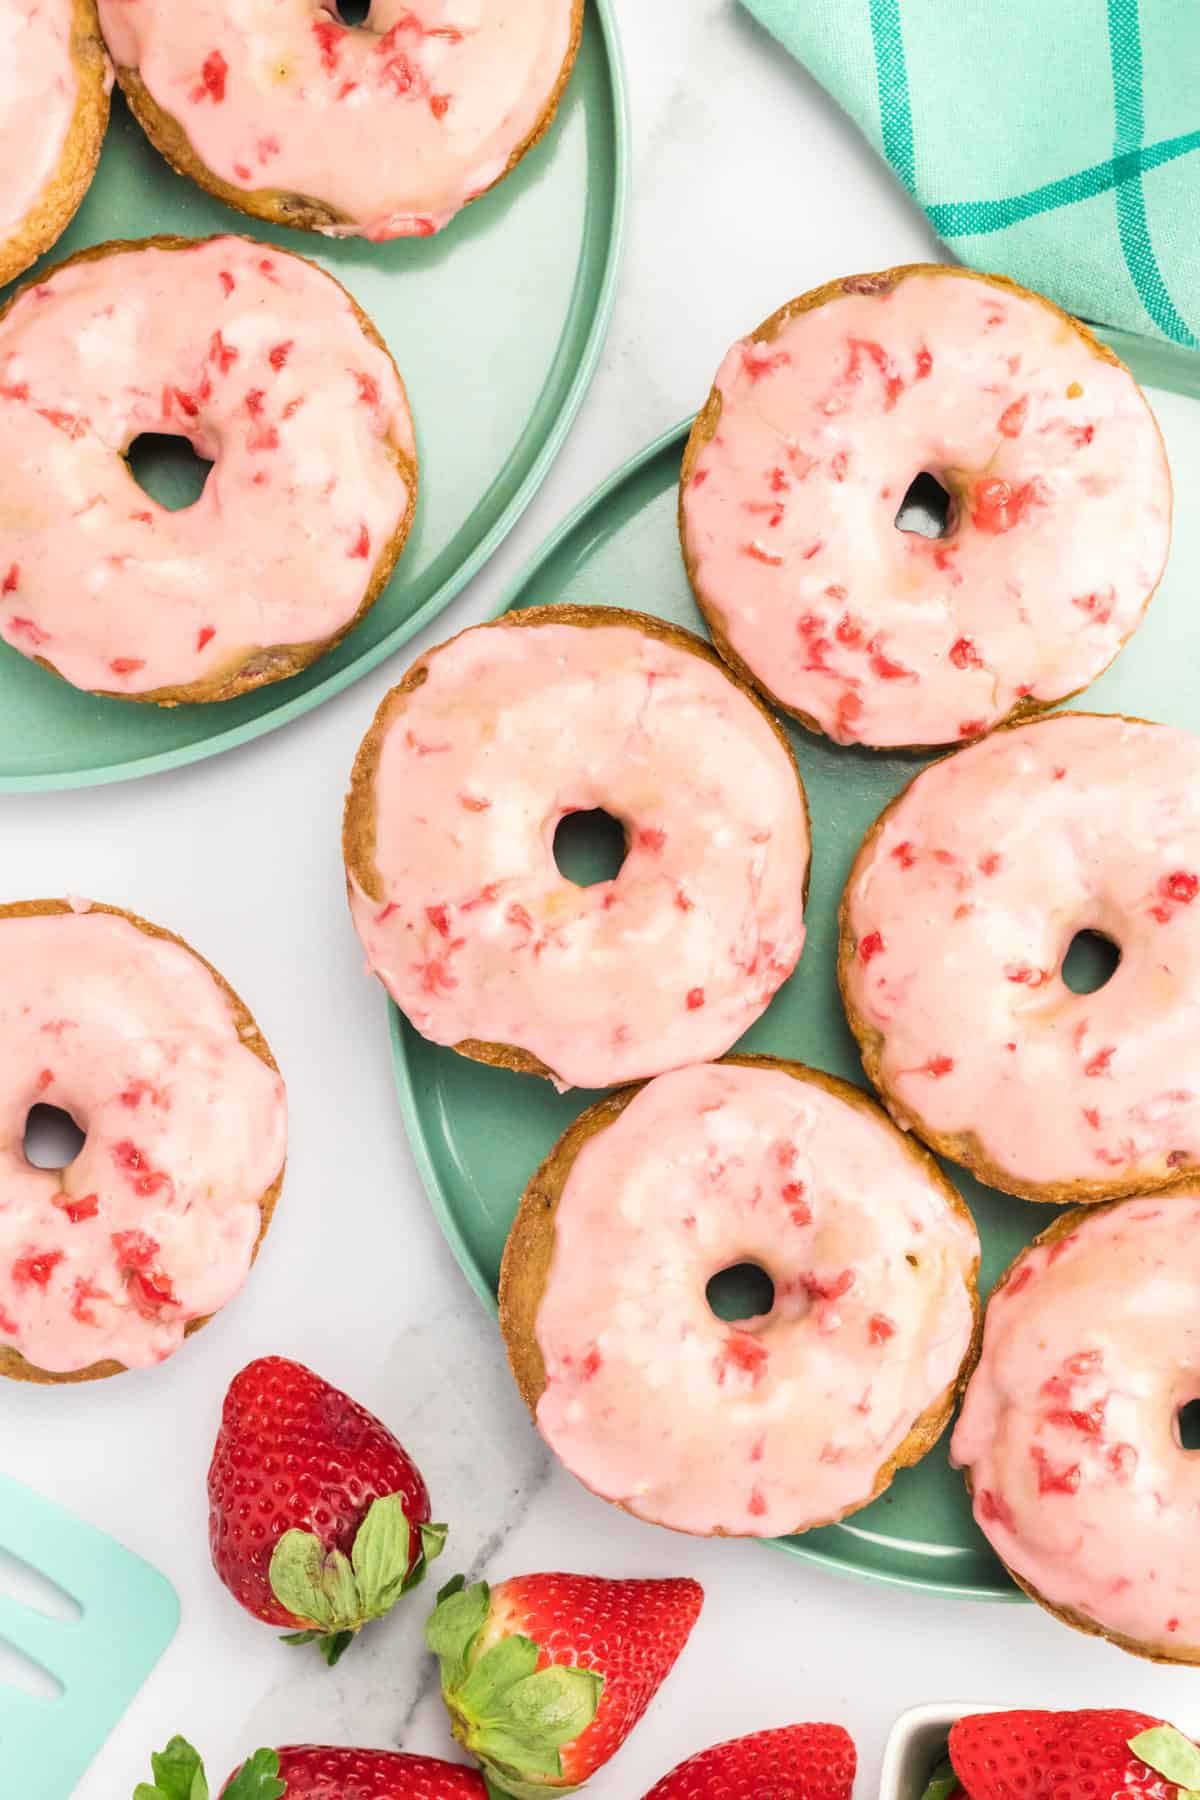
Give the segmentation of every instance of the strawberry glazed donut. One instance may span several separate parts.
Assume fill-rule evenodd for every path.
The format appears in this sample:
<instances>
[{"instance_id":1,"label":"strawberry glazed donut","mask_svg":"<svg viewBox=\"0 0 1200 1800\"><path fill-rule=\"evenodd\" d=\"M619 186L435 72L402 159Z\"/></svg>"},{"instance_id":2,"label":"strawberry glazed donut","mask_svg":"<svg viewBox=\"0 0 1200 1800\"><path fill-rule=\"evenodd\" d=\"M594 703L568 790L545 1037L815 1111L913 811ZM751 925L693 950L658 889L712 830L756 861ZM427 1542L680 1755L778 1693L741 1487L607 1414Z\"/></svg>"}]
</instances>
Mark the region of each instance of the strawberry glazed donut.
<instances>
[{"instance_id":1,"label":"strawberry glazed donut","mask_svg":"<svg viewBox=\"0 0 1200 1800\"><path fill-rule=\"evenodd\" d=\"M108 119L112 72L99 30L95 0L0 0L0 265L0 286L13 279L56 241L75 214L94 176Z\"/></svg>"},{"instance_id":2,"label":"strawberry glazed donut","mask_svg":"<svg viewBox=\"0 0 1200 1800\"><path fill-rule=\"evenodd\" d=\"M510 613L425 654L384 701L357 757L346 807L344 841L351 909L369 964L419 1033L479 1061L551 1078L559 1087L607 1087L724 1053L760 1015L801 955L810 843L805 792L783 730L698 637L655 618L614 608L557 606ZM615 878L580 887L560 873L554 854L555 831L566 814L605 810L625 828L626 857Z\"/></svg>"},{"instance_id":3,"label":"strawberry glazed donut","mask_svg":"<svg viewBox=\"0 0 1200 1800\"><path fill-rule=\"evenodd\" d=\"M417 480L412 423L402 382L380 337L343 288L308 260L233 236L202 241L159 238L83 251L19 293L0 318L0 638L78 687L119 698L164 704L221 700L297 673L337 643L368 610L392 571L412 522ZM167 510L138 486L125 459L133 440L147 433L181 436L214 465L199 500L182 511Z\"/></svg>"},{"instance_id":4,"label":"strawberry glazed donut","mask_svg":"<svg viewBox=\"0 0 1200 1800\"><path fill-rule=\"evenodd\" d=\"M1200 951L1200 738L1162 725L1110 716L1066 714L1003 732L930 766L902 792L870 830L854 864L842 902L839 971L845 1005L869 1075L900 1123L992 1185L1039 1202L1094 1202L1156 1189L1200 1163L1200 1038L1195 1030ZM1061 972L1068 950L1079 933L1094 932L1115 945L1120 962L1107 984L1085 994L1068 988Z\"/></svg>"},{"instance_id":5,"label":"strawberry glazed donut","mask_svg":"<svg viewBox=\"0 0 1200 1800\"><path fill-rule=\"evenodd\" d=\"M1170 538L1171 482L1157 422L1128 370L1075 319L1010 281L960 268L915 265L834 282L788 304L729 352L686 446L680 488L680 531L689 578L718 648L777 705L837 742L885 748L952 744L1049 708L1096 679L1136 628L1163 571ZM898 521L910 486L922 474L939 483L949 508L941 537L928 538Z\"/></svg>"},{"instance_id":6,"label":"strawberry glazed donut","mask_svg":"<svg viewBox=\"0 0 1200 1800\"><path fill-rule=\"evenodd\" d=\"M286 1140L286 1096L274 1060L252 1016L216 971L177 937L119 909L77 901L33 901L0 906L0 1376L45 1383L94 1379L161 1362L239 1291L269 1224L281 1184ZM82 1149L63 1170L32 1166L23 1151L28 1115L39 1104L66 1111L86 1135Z\"/></svg>"},{"instance_id":7,"label":"strawberry glazed donut","mask_svg":"<svg viewBox=\"0 0 1200 1800\"><path fill-rule=\"evenodd\" d=\"M978 1239L970 1214L931 1156L895 1128L875 1102L849 1084L794 1063L738 1056L725 1063L677 1071L597 1103L570 1127L526 1190L505 1251L500 1292L501 1323L517 1384L549 1446L586 1488L651 1523L699 1535L770 1536L806 1531L864 1507L933 1446L948 1422L966 1362L976 1350ZM712 1309L706 1291L714 1275L748 1261L764 1269L775 1289L769 1312L727 1324Z\"/></svg>"},{"instance_id":8,"label":"strawberry glazed donut","mask_svg":"<svg viewBox=\"0 0 1200 1800\"><path fill-rule=\"evenodd\" d=\"M235 208L267 221L338 235L361 235L377 240L434 233L511 171L548 130L572 70L582 33L583 0L375 0L360 28L343 23L335 0L273 0L265 6L233 0L99 0L101 22L123 91L150 139L174 167Z\"/></svg>"},{"instance_id":9,"label":"strawberry glazed donut","mask_svg":"<svg viewBox=\"0 0 1200 1800\"><path fill-rule=\"evenodd\" d=\"M1200 1664L1200 1588L1190 1551L1200 1504L1200 1468L1194 1451L1183 1448L1179 1413L1200 1397L1200 1329L1195 1300L1200 1281L1200 1186L1190 1183L1173 1191L1062 1215L1013 1263L988 1302L980 1361L971 1377L952 1441L951 1461L966 1470L976 1521L1020 1587L1064 1622L1152 1660Z\"/></svg>"}]
</instances>

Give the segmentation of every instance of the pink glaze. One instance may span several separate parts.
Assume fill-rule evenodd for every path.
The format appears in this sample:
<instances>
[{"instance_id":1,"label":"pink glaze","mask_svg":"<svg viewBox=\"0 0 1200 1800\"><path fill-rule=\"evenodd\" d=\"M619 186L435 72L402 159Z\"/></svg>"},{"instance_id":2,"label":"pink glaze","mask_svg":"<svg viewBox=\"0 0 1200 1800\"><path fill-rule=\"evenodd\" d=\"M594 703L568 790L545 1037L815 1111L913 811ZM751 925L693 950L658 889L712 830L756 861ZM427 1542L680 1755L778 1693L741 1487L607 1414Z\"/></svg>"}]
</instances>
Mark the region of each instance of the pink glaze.
<instances>
[{"instance_id":1,"label":"pink glaze","mask_svg":"<svg viewBox=\"0 0 1200 1800\"><path fill-rule=\"evenodd\" d=\"M807 715L836 741L891 746L956 742L983 734L1024 697L1051 703L1093 681L1136 627L1164 566L1170 534L1171 487L1162 441L1149 407L1125 367L1100 361L1058 316L1033 300L952 271L910 275L891 292L849 294L797 316L768 345L745 340L734 345L716 377L723 405L716 436L702 452L683 500L685 539L700 595L739 657L786 707ZM932 541L893 524L909 485L922 470L935 474L955 499L951 527Z\"/></svg>"},{"instance_id":2,"label":"pink glaze","mask_svg":"<svg viewBox=\"0 0 1200 1800\"><path fill-rule=\"evenodd\" d=\"M1193 1568L1196 1518L1200 1510L1200 1458L1180 1448L1178 1409L1200 1396L1200 1328L1195 1299L1200 1280L1200 1188L1191 1187L1151 1199L1139 1198L1087 1217L1068 1239L1027 1252L1013 1277L988 1304L981 1362L971 1380L952 1442L952 1461L972 1471L975 1519L1005 1562L1053 1605L1074 1609L1104 1628L1173 1655L1200 1654L1200 1567Z\"/></svg>"},{"instance_id":3,"label":"pink glaze","mask_svg":"<svg viewBox=\"0 0 1200 1800\"><path fill-rule=\"evenodd\" d=\"M364 336L347 295L317 268L293 255L229 236L177 251L143 248L61 268L21 296L0 328L0 636L14 649L44 658L77 687L131 695L203 681L235 669L258 649L323 640L347 625L363 601L378 558L406 512L410 495L391 446L414 451L406 397L388 357ZM138 486L121 457L143 432L181 435L214 464L200 499L181 512L164 509Z\"/></svg>"},{"instance_id":4,"label":"pink glaze","mask_svg":"<svg viewBox=\"0 0 1200 1800\"><path fill-rule=\"evenodd\" d=\"M0 241L15 234L57 173L79 97L79 81L72 54L73 0L0 0L0 207Z\"/></svg>"},{"instance_id":5,"label":"pink glaze","mask_svg":"<svg viewBox=\"0 0 1200 1800\"><path fill-rule=\"evenodd\" d=\"M371 966L420 1033L443 1045L470 1039L520 1047L538 1056L563 1086L608 1086L723 1053L762 1012L801 954L809 833L796 766L761 711L713 663L624 624L591 628L546 624L469 630L430 656L428 678L391 719L376 777L378 901L351 882L351 906ZM629 852L615 880L580 888L559 873L552 850L556 828L566 813L599 808L623 821Z\"/></svg>"},{"instance_id":6,"label":"pink glaze","mask_svg":"<svg viewBox=\"0 0 1200 1800\"><path fill-rule=\"evenodd\" d=\"M970 1132L1005 1179L1025 1188L1086 1182L1114 1192L1163 1183L1200 1156L1200 1045L1195 1026L1200 967L1200 739L1182 731L1108 717L1067 714L997 735L928 768L898 801L852 874L845 904L854 950L843 971L848 998L868 1028L883 1035L881 1076L899 1121L938 1138ZM1091 928L1109 936L1122 952L1117 973L1097 992L1077 996L1061 981L1061 965L1075 933Z\"/></svg>"},{"instance_id":7,"label":"pink glaze","mask_svg":"<svg viewBox=\"0 0 1200 1800\"><path fill-rule=\"evenodd\" d=\"M236 0L100 0L99 18L117 66L137 69L152 98L181 124L198 158L223 181L243 191L268 190L319 202L349 222L329 227L331 234L360 234L377 239L433 233L506 172L510 159L539 124L559 80L573 38L573 0L375 0L364 27L351 29L340 23L333 0L274 0L266 7Z\"/></svg>"},{"instance_id":8,"label":"pink glaze","mask_svg":"<svg viewBox=\"0 0 1200 1800\"><path fill-rule=\"evenodd\" d=\"M972 1339L977 1234L966 1216L955 1212L884 1116L777 1070L723 1065L685 1069L656 1079L577 1155L557 1208L554 1257L535 1326L548 1377L536 1417L548 1444L584 1485L653 1522L689 1532L772 1536L827 1521L870 1500L879 1470L955 1379ZM705 1298L713 1274L748 1260L767 1269L777 1290L772 1312L734 1326L717 1320Z\"/></svg>"},{"instance_id":9,"label":"pink glaze","mask_svg":"<svg viewBox=\"0 0 1200 1800\"><path fill-rule=\"evenodd\" d=\"M118 915L74 911L62 915L0 918L0 1345L15 1348L40 1369L64 1374L110 1358L133 1368L160 1362L180 1347L186 1324L226 1305L245 1280L260 1227L259 1200L282 1169L287 1113L282 1080L242 1043L225 993L198 959L180 945L148 936ZM40 1170L26 1162L23 1145L27 1114L36 1103L67 1110L87 1136L81 1152L65 1171Z\"/></svg>"}]
</instances>

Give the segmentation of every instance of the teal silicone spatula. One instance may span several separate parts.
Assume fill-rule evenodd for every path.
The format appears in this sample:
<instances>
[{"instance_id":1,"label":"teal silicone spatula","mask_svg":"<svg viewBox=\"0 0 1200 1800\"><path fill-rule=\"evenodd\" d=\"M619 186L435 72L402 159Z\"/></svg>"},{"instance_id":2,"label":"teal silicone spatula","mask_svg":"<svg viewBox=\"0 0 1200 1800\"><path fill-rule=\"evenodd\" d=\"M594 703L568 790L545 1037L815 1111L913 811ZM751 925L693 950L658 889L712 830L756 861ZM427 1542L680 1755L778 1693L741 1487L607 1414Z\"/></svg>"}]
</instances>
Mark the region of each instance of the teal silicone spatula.
<instances>
[{"instance_id":1,"label":"teal silicone spatula","mask_svg":"<svg viewBox=\"0 0 1200 1800\"><path fill-rule=\"evenodd\" d=\"M0 1636L52 1677L63 1690L53 1699L23 1691L0 1679L0 1794L23 1800L68 1800L78 1780L172 1639L179 1621L179 1604L174 1589L162 1574L111 1538L8 1478L0 1476L0 1547L60 1588L80 1609L77 1619L54 1617L21 1602L0 1588Z\"/></svg>"}]
</instances>

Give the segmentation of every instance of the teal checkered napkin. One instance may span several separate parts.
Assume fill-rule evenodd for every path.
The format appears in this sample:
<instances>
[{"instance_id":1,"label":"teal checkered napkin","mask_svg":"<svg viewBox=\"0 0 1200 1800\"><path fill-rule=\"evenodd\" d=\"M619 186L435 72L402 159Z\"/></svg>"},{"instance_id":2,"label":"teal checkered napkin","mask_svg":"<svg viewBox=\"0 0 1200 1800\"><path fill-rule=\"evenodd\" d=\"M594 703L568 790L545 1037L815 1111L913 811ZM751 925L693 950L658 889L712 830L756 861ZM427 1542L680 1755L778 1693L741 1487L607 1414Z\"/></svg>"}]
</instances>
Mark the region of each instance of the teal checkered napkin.
<instances>
[{"instance_id":1,"label":"teal checkered napkin","mask_svg":"<svg viewBox=\"0 0 1200 1800\"><path fill-rule=\"evenodd\" d=\"M1200 394L1200 0L875 0L742 0L750 12L806 65L882 153L956 257L975 267L1005 273L1097 326L1120 353L1133 352L1144 379Z\"/></svg>"}]
</instances>

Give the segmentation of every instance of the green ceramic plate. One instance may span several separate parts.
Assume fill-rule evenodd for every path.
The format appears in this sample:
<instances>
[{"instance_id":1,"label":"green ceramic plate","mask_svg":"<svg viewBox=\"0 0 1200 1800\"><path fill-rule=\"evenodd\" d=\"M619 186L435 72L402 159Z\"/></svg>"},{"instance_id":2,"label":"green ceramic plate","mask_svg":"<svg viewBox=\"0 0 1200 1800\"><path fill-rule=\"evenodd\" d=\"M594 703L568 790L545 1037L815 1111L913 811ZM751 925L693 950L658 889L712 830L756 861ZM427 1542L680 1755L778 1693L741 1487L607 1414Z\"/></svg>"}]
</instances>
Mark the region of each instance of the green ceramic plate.
<instances>
[{"instance_id":1,"label":"green ceramic plate","mask_svg":"<svg viewBox=\"0 0 1200 1800\"><path fill-rule=\"evenodd\" d=\"M348 286L385 335L405 378L417 423L422 479L417 522L393 580L370 614L340 647L300 676L228 703L170 710L95 699L79 693L0 643L0 791L59 788L101 783L170 768L241 744L300 715L377 665L448 603L502 541L546 475L587 390L611 312L623 234L628 158L628 125L619 45L608 0L590 0L578 64L552 132L509 178L436 237L375 246L274 228L243 218L174 175L148 143L118 96L96 181L71 228L46 263L95 242L167 231L196 237L222 231L247 232L316 258ZM142 477L161 500L179 505L198 491L190 471L152 462Z\"/></svg>"},{"instance_id":2,"label":"green ceramic plate","mask_svg":"<svg viewBox=\"0 0 1200 1800\"><path fill-rule=\"evenodd\" d=\"M406 1121L425 1185L455 1253L481 1300L492 1307L503 1246L518 1197L535 1167L566 1126L595 1096L577 1091L558 1097L546 1082L480 1067L421 1039L392 1007L391 1022L396 1074ZM853 856L868 825L920 765L917 759L839 749L794 727L791 731L815 821L807 942L797 971L742 1043L745 1049L785 1055L862 1082L861 1066L838 999L835 975L836 907ZM601 488L557 531L509 596L508 607L562 602L631 605L703 631L681 563L675 526L676 484L686 429L679 429L654 444ZM777 1543L789 1553L838 1570L886 1582L981 1598L1019 1598L972 1521L960 1477L949 1469L944 1441L921 1465L900 1474L887 1494L846 1522ZM1147 715L1179 725L1196 724L1194 589L1187 572L1200 572L1200 519L1192 509L1178 521L1170 570L1141 632L1084 702L1091 708ZM982 1187L960 1170L949 1168L982 1230L984 1289L1053 1213ZM1200 445L1191 402L1173 397L1159 406L1180 494L1195 491L1200 479Z\"/></svg>"}]
</instances>

